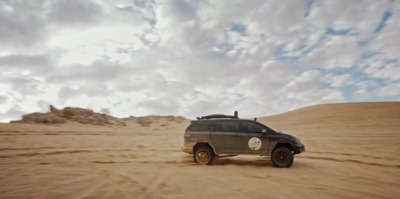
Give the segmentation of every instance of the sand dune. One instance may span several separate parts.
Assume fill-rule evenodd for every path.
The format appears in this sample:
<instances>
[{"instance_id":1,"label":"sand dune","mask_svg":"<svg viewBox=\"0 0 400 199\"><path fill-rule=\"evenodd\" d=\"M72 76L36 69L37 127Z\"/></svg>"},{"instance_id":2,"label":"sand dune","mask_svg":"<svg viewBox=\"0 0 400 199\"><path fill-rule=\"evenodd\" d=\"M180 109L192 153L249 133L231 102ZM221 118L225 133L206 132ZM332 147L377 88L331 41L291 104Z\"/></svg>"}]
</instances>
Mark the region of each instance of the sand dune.
<instances>
[{"instance_id":1,"label":"sand dune","mask_svg":"<svg viewBox=\"0 0 400 199\"><path fill-rule=\"evenodd\" d=\"M55 125L22 124L18 123L0 124L0 198L184 198L398 198L400 194L400 102L389 102L385 103L360 103L332 104L313 106L274 116L259 118L259 120L275 129L289 132L299 135L306 148L306 152L295 157L295 162L291 168L274 168L268 158L253 156L241 156L219 159L211 167L194 164L191 156L179 151L183 141L182 134L190 121L181 118L163 117L133 118L125 120L127 126L94 126L71 122ZM145 126L142 119L146 119Z\"/></svg>"}]
</instances>

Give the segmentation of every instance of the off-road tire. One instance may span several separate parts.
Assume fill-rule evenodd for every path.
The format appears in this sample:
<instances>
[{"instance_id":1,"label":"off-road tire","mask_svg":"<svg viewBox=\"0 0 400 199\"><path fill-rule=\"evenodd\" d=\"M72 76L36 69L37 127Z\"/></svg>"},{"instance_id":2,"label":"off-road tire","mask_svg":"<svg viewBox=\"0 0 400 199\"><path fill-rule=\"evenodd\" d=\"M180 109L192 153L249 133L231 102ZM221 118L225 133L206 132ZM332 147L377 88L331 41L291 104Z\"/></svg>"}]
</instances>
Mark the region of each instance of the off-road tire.
<instances>
[{"instance_id":1,"label":"off-road tire","mask_svg":"<svg viewBox=\"0 0 400 199\"><path fill-rule=\"evenodd\" d=\"M200 147L196 147L194 154L193 153L194 162L206 165L211 165L215 157L215 155L213 151L210 147L206 146L198 146Z\"/></svg>"},{"instance_id":2,"label":"off-road tire","mask_svg":"<svg viewBox=\"0 0 400 199\"><path fill-rule=\"evenodd\" d=\"M292 153L288 148L284 147L278 147L272 152L271 156L271 160L274 166L282 168L283 167L289 167L293 164L294 158Z\"/></svg>"}]
</instances>

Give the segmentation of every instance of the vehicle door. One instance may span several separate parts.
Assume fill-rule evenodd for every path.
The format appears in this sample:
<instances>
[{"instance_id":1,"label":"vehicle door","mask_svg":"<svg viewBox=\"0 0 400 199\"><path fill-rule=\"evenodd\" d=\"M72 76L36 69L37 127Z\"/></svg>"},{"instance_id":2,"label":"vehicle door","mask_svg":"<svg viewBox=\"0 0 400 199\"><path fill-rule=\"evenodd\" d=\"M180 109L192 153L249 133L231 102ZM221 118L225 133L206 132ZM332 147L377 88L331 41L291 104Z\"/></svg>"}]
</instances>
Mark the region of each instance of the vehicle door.
<instances>
[{"instance_id":1,"label":"vehicle door","mask_svg":"<svg viewBox=\"0 0 400 199\"><path fill-rule=\"evenodd\" d=\"M213 127L214 127L212 132L211 133L211 138L212 142L211 143L218 154L235 154L241 150L240 144L241 140L239 136L240 122L235 120L223 120L221 121L214 121Z\"/></svg>"},{"instance_id":2,"label":"vehicle door","mask_svg":"<svg viewBox=\"0 0 400 199\"><path fill-rule=\"evenodd\" d=\"M240 126L241 130L240 134L241 140L241 149L243 153L252 154L268 154L269 146L269 137L267 132L267 128L263 125L257 122L251 121L242 121Z\"/></svg>"}]
</instances>

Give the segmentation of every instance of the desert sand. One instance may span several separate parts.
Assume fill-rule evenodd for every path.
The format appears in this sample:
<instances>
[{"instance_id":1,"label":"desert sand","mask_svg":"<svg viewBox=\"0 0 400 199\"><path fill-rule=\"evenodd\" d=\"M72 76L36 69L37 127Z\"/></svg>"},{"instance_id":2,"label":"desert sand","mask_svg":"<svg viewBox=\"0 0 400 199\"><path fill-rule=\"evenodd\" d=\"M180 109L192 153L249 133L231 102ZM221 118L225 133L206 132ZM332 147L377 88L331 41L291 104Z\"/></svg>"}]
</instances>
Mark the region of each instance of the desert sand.
<instances>
[{"instance_id":1,"label":"desert sand","mask_svg":"<svg viewBox=\"0 0 400 199\"><path fill-rule=\"evenodd\" d=\"M257 119L261 122L277 130L288 132L298 135L306 147L306 152L295 156L295 162L291 168L274 168L268 157L250 156L241 156L217 159L212 166L204 166L193 163L192 156L179 151L183 141L183 133L190 121L179 117L146 117L147 122L145 126L135 118L126 119L126 126L97 126L69 121L63 124L50 125L38 124L0 123L0 198L149 198L319 198L400 198L400 102L381 102L379 103L353 103L320 105L308 107L282 114Z\"/></svg>"}]
</instances>

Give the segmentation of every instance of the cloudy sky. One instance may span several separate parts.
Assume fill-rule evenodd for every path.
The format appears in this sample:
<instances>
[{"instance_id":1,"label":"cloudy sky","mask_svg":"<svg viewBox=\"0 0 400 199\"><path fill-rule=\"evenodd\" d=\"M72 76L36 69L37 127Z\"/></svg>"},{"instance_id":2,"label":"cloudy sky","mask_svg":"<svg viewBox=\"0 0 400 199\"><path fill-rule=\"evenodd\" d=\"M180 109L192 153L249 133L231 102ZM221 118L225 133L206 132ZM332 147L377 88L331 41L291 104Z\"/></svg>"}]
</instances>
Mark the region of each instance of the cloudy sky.
<instances>
[{"instance_id":1,"label":"cloudy sky","mask_svg":"<svg viewBox=\"0 0 400 199\"><path fill-rule=\"evenodd\" d=\"M151 115L181 115L189 118L214 113L232 114L235 109L243 117L264 116L279 113L314 104L342 102L386 101L400 101L400 1L352 0L335 1L301 0L292 1L236 0L22 0L0 0L0 121L5 122L20 118L24 114L34 112L47 112L51 103L60 108L68 106L88 108L120 117Z\"/></svg>"}]
</instances>

